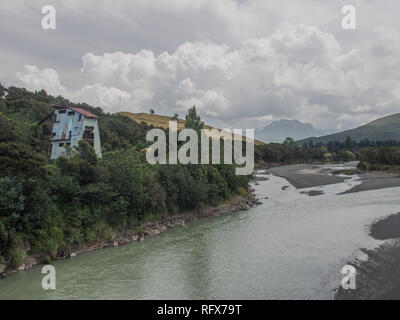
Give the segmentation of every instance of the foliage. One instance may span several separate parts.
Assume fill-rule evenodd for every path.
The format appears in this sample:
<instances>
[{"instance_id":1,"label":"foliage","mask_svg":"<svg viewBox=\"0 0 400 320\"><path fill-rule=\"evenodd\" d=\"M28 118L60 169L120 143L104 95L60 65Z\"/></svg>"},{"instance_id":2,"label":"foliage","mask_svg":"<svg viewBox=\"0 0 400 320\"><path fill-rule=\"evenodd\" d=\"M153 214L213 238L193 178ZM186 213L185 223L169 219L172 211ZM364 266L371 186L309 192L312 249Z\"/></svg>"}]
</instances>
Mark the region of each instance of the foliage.
<instances>
[{"instance_id":1,"label":"foliage","mask_svg":"<svg viewBox=\"0 0 400 320\"><path fill-rule=\"evenodd\" d=\"M18 265L23 259L22 243L29 241L32 252L42 252L49 260L64 255L73 246L111 237L116 228L141 224L154 217L196 208L228 199L231 195L247 188L249 178L235 175L234 165L151 165L146 162L143 150L149 144L145 139L149 126L144 123L138 123L124 116L106 114L100 108L82 104L74 104L61 97L49 96L44 90L33 92L14 87L5 88L0 85L0 93L3 97L0 101L0 254ZM98 159L92 147L82 140L68 157L60 157L56 160L49 160L49 141L52 130L51 119L38 123L52 112L50 105L64 103L88 110L98 116L104 158ZM205 126L193 106L187 117L187 126L197 130Z\"/></svg>"},{"instance_id":2,"label":"foliage","mask_svg":"<svg viewBox=\"0 0 400 320\"><path fill-rule=\"evenodd\" d=\"M200 137L200 130L204 128L204 122L202 122L200 117L197 113L195 106L194 106L188 110L188 113L185 118L185 128L189 128L193 129L197 132L199 137Z\"/></svg>"}]
</instances>

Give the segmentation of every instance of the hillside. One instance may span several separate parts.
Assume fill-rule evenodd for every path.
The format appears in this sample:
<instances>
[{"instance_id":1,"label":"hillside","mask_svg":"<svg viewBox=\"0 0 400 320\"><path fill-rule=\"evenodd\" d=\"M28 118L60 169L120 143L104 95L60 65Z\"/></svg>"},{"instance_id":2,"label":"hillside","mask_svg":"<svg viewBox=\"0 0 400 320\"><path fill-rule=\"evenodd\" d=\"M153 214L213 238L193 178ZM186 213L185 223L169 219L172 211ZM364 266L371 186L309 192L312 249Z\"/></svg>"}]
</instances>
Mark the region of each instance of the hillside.
<instances>
[{"instance_id":1,"label":"hillside","mask_svg":"<svg viewBox=\"0 0 400 320\"><path fill-rule=\"evenodd\" d=\"M348 135L353 141L359 141L367 139L375 141L394 140L400 140L400 112L395 114L383 117L361 126L356 128L320 137L312 137L305 139L297 141L298 144L302 144L307 141L311 140L315 143L321 142L326 143L330 141L338 141L343 142Z\"/></svg>"},{"instance_id":2,"label":"hillside","mask_svg":"<svg viewBox=\"0 0 400 320\"><path fill-rule=\"evenodd\" d=\"M284 141L288 136L295 140L303 139L311 136L315 136L320 133L309 123L304 123L297 120L280 119L280 120L271 122L270 124L265 127L261 129L257 129L256 134L256 138L262 141L267 142L276 142L280 143Z\"/></svg>"},{"instance_id":3,"label":"hillside","mask_svg":"<svg viewBox=\"0 0 400 320\"><path fill-rule=\"evenodd\" d=\"M236 165L223 165L205 164L200 166L176 164L154 166L146 161L146 155L142 150L150 144L145 138L150 127L145 123L138 123L122 115L105 113L99 108L73 103L61 97L50 96L44 90L32 92L23 88L11 87L6 88L0 85L0 269L5 271L3 261L10 262L8 269L15 270L37 257L41 261L50 261L66 257L77 248L86 248L115 239L113 235L121 229L129 231L129 237L137 233L142 235L146 223L175 214L212 206L231 201L239 194L246 195L250 176L236 176ZM52 111L51 104L65 104L95 113L98 117L103 156L100 160L91 145L82 139L68 158L62 156L54 160L49 160L49 145L53 130L51 117L47 117ZM197 119L197 113L191 113L191 120Z\"/></svg>"},{"instance_id":4,"label":"hillside","mask_svg":"<svg viewBox=\"0 0 400 320\"><path fill-rule=\"evenodd\" d=\"M174 120L178 122L178 129L183 129L185 124L185 120L181 119L173 119L172 117L153 114L143 113L118 112L120 113L117 114L125 116L139 123L144 122L148 125L165 129L169 127L168 126L169 121L173 121ZM265 144L262 142L257 140L253 140L255 145L260 145ZM206 125L205 124L205 129L213 129L213 127ZM240 137L235 136L235 138L239 138Z\"/></svg>"}]
</instances>

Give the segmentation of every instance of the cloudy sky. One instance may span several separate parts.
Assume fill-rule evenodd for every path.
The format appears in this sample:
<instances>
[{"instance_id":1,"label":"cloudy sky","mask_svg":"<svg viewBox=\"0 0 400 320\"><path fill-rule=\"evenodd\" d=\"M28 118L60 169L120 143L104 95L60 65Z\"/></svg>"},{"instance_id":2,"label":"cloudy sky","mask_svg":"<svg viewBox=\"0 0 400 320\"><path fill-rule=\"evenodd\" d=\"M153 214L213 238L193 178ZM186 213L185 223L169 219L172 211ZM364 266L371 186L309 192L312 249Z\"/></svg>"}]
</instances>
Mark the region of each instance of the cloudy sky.
<instances>
[{"instance_id":1,"label":"cloudy sky","mask_svg":"<svg viewBox=\"0 0 400 320\"><path fill-rule=\"evenodd\" d=\"M32 90L43 89L54 95L60 94L74 101L100 106L107 112L129 111L140 112L153 108L159 114L184 116L188 107L195 105L208 123L221 127L250 128L263 126L275 119L296 119L312 123L317 129L328 130L347 129L388 114L399 112L400 84L400 3L396 0L301 0L241 0L69 0L61 1L3 0L0 12L0 83L21 86ZM41 26L42 8L47 3L56 8L56 30L43 30ZM343 6L349 4L356 8L357 20L356 30L344 30L341 23Z\"/></svg>"}]
</instances>

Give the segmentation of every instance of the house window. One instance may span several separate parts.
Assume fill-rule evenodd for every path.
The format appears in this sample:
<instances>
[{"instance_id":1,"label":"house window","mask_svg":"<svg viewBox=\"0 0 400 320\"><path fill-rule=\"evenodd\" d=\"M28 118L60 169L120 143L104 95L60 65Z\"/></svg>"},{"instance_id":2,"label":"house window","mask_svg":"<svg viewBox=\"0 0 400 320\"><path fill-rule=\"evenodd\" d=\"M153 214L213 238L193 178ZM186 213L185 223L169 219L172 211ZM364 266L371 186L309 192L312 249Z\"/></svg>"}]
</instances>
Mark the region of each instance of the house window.
<instances>
[{"instance_id":1,"label":"house window","mask_svg":"<svg viewBox=\"0 0 400 320\"><path fill-rule=\"evenodd\" d=\"M64 143L59 143L59 147L63 147L64 145Z\"/></svg>"},{"instance_id":2,"label":"house window","mask_svg":"<svg viewBox=\"0 0 400 320\"><path fill-rule=\"evenodd\" d=\"M60 110L57 112L60 114L65 114L66 112L66 110L64 109Z\"/></svg>"},{"instance_id":3,"label":"house window","mask_svg":"<svg viewBox=\"0 0 400 320\"><path fill-rule=\"evenodd\" d=\"M85 130L94 130L94 127L92 126L85 126Z\"/></svg>"},{"instance_id":4,"label":"house window","mask_svg":"<svg viewBox=\"0 0 400 320\"><path fill-rule=\"evenodd\" d=\"M53 132L52 135L52 137L55 137L56 136L56 132Z\"/></svg>"},{"instance_id":5,"label":"house window","mask_svg":"<svg viewBox=\"0 0 400 320\"><path fill-rule=\"evenodd\" d=\"M70 146L72 144L69 142L65 144L67 145L65 146Z\"/></svg>"},{"instance_id":6,"label":"house window","mask_svg":"<svg viewBox=\"0 0 400 320\"><path fill-rule=\"evenodd\" d=\"M72 116L76 114L75 113L74 111L69 111L68 114L68 116Z\"/></svg>"},{"instance_id":7,"label":"house window","mask_svg":"<svg viewBox=\"0 0 400 320\"><path fill-rule=\"evenodd\" d=\"M69 131L69 139L71 139L72 131Z\"/></svg>"},{"instance_id":8,"label":"house window","mask_svg":"<svg viewBox=\"0 0 400 320\"><path fill-rule=\"evenodd\" d=\"M77 121L81 121L81 117L83 116L79 115L79 120Z\"/></svg>"}]
</instances>

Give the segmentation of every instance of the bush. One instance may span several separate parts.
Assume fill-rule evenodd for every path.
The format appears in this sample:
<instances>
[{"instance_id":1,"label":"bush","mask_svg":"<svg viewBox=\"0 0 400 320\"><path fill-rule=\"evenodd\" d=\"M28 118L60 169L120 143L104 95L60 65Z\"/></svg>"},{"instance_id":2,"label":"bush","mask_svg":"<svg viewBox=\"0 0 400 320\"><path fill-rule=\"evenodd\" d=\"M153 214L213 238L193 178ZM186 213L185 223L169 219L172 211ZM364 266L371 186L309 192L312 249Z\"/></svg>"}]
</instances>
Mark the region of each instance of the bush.
<instances>
[{"instance_id":1,"label":"bush","mask_svg":"<svg viewBox=\"0 0 400 320\"><path fill-rule=\"evenodd\" d=\"M24 261L26 254L24 250L20 249L12 249L10 252L10 261L13 267L16 268L24 263Z\"/></svg>"}]
</instances>

